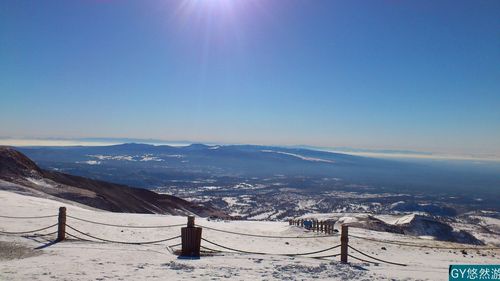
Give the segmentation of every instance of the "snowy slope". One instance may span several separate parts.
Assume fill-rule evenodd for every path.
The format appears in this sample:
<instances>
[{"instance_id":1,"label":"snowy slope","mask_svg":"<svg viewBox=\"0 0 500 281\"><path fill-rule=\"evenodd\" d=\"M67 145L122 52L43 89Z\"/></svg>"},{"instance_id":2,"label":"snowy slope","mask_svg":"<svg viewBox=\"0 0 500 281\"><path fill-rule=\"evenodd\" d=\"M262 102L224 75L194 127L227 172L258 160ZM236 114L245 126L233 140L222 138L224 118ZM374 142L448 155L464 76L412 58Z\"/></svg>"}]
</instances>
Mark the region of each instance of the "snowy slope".
<instances>
[{"instance_id":1,"label":"snowy slope","mask_svg":"<svg viewBox=\"0 0 500 281\"><path fill-rule=\"evenodd\" d=\"M179 244L179 239L152 245L128 245L77 241L71 240L51 245L39 250L33 250L48 243L41 238L27 238L0 234L0 280L194 280L307 280L319 278L325 280L447 280L448 264L500 264L500 253L496 250L469 251L465 256L460 251L418 248L409 248L405 246L382 244L351 238L349 244L379 258L410 265L406 267L384 264L376 265L354 262L349 265L341 265L336 258L321 260L304 257L226 253L194 260L180 260L167 245ZM156 215L115 213L93 210L52 200L27 196L0 190L0 216L36 216L56 214L59 207L63 205L68 208L68 215L111 224L136 225L169 225L185 223L186 217ZM243 236L217 232L204 227L203 237L214 242L248 251L275 253L294 253L315 251L339 244L339 237L321 237L310 239L274 239ZM68 218L68 225L102 238L123 241L143 241L156 240L180 235L180 228L142 229L124 229L106 226L98 226ZM297 227L280 222L239 221L227 222L209 221L197 217L197 224L230 231L273 236L311 236L315 235ZM418 239L387 233L351 228L349 234L366 237L453 247L461 246L456 244ZM57 218L30 220L0 218L0 231L20 231L39 228L55 223ZM6 244L16 248L23 254L16 255L4 249ZM322 255L339 253L336 249ZM213 248L218 248L212 245L204 244Z\"/></svg>"},{"instance_id":2,"label":"snowy slope","mask_svg":"<svg viewBox=\"0 0 500 281\"><path fill-rule=\"evenodd\" d=\"M444 217L436 217L423 214L414 213L410 214L394 214L374 215L367 213L331 212L333 213L311 213L301 216L302 219L308 219L327 220L335 222L338 228L340 228L339 224L348 224L353 227L361 228L375 231L388 232L413 236L416 238L422 238L476 245L490 244L499 246L498 242L494 242L500 238L499 233L491 232L490 228L495 229L495 224L487 224L479 225L471 219L476 218L477 222L483 219L494 222L493 218L468 216L467 220L457 220ZM476 237L482 238L481 240Z\"/></svg>"},{"instance_id":3,"label":"snowy slope","mask_svg":"<svg viewBox=\"0 0 500 281\"><path fill-rule=\"evenodd\" d=\"M100 209L117 212L140 213L152 213L178 215L194 214L202 216L225 216L225 214L216 209L196 204L171 195L160 194L148 190L110 183L53 171L44 170L38 167L36 163L18 151L12 148L0 146L0 189L15 190L19 192L37 194L46 193L43 197L53 196L77 202Z\"/></svg>"}]
</instances>

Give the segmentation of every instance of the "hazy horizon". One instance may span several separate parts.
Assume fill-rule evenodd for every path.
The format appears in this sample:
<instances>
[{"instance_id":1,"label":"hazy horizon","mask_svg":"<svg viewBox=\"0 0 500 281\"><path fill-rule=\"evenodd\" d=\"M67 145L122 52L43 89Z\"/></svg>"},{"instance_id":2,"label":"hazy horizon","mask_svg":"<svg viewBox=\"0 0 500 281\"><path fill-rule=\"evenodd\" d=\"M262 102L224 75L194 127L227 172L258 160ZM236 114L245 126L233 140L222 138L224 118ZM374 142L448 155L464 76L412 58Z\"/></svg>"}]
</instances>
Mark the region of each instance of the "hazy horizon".
<instances>
[{"instance_id":1,"label":"hazy horizon","mask_svg":"<svg viewBox=\"0 0 500 281\"><path fill-rule=\"evenodd\" d=\"M43 139L122 138L169 140L186 140L203 143L280 145L288 146L339 147L379 150L406 150L461 157L500 158L500 70L499 1L418 1L408 2L386 1L317 1L313 4L301 1L225 0L201 1L52 1L2 1L0 7L0 137Z\"/></svg>"},{"instance_id":2,"label":"hazy horizon","mask_svg":"<svg viewBox=\"0 0 500 281\"><path fill-rule=\"evenodd\" d=\"M193 144L202 144L215 146L220 145L246 145L271 146L289 148L302 148L323 151L378 158L388 158L442 160L490 161L500 162L500 157L495 155L464 154L464 155L445 154L428 151L398 150L352 147L321 147L298 144L293 145L271 144L249 143L232 143L210 142L203 142L184 140L171 141L171 140L146 139L126 138L47 138L43 139L29 138L16 138L0 137L0 145L19 147L53 147L76 146L106 146L133 143L155 145L182 146L187 146Z\"/></svg>"}]
</instances>

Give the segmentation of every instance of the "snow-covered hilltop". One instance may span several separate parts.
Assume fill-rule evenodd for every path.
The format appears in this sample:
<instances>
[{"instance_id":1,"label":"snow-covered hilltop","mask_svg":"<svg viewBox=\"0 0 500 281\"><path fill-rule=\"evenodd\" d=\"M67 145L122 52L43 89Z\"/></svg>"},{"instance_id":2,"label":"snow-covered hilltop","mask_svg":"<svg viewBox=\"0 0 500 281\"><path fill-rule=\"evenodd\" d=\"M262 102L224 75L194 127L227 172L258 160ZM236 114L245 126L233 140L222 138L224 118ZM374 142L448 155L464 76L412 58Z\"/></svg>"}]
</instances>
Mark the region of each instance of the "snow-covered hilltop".
<instances>
[{"instance_id":1,"label":"snow-covered hilltop","mask_svg":"<svg viewBox=\"0 0 500 281\"><path fill-rule=\"evenodd\" d=\"M179 260L175 252L180 239L146 245L129 245L75 240L71 237L66 241L52 245L53 235L43 237L0 234L0 280L194 280L294 280L447 280L449 264L500 264L500 252L496 250L459 250L459 248L476 248L474 246L415 238L407 236L350 227L349 232L351 236L349 244L358 249L379 259L408 264L404 267L381 263L377 265L353 260L348 264L340 264L338 257L315 259L310 257L338 254L339 249L303 256L286 256L277 254L292 254L319 251L339 244L339 236L326 237L283 222L247 221L212 221L197 217L197 224L204 226L203 238L220 245L246 251L268 253L264 254L244 254L228 251L203 241L202 246L225 251L221 253L209 253L198 260ZM180 226L157 228L129 228L125 226L164 226L185 224L186 217L140 214L114 213L95 210L80 205L18 194L0 190L0 232L17 232L42 228L58 222L56 217L36 219L16 219L7 217L24 217L56 215L60 205L68 208L68 225L82 233L78 233L68 227L68 234L93 240L85 235L91 235L99 238L125 242L160 240L180 235ZM440 247L429 248L380 243L353 237L355 236L379 240L399 241L405 244ZM289 237L285 238L269 238L238 235L229 232L270 236ZM125 225L120 227L93 224L75 218L116 225ZM47 229L39 233L51 233L54 229ZM306 239L290 237L315 237ZM215 231L209 228L221 230L226 232ZM361 256L354 251L352 255Z\"/></svg>"},{"instance_id":2,"label":"snow-covered hilltop","mask_svg":"<svg viewBox=\"0 0 500 281\"><path fill-rule=\"evenodd\" d=\"M337 226L345 223L351 226L364 229L413 236L417 238L421 238L475 245L483 245L490 242L500 247L500 236L496 233L485 231L488 228L481 225L468 225L455 223L456 219L429 216L420 214L375 215L367 213L336 213L316 214L318 213L305 215L299 218L306 219L328 220L335 222ZM493 225L500 225L500 220L486 217L477 217L478 222L485 219L491 222L489 228L494 228Z\"/></svg>"}]
</instances>

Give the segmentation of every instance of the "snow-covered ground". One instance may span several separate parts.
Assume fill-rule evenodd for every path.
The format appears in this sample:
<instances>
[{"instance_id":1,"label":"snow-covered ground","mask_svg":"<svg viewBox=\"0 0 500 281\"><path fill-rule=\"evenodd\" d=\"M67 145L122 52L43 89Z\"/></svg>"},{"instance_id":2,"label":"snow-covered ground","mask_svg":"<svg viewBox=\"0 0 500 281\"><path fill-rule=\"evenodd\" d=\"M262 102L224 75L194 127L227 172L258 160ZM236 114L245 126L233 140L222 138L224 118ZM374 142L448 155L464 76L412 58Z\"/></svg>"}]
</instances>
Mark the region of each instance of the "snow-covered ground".
<instances>
[{"instance_id":1,"label":"snow-covered ground","mask_svg":"<svg viewBox=\"0 0 500 281\"><path fill-rule=\"evenodd\" d=\"M410 248L405 246L382 244L351 238L349 244L375 257L410 265L406 267L385 264L373 265L353 261L350 265L339 264L338 257L320 260L307 257L292 257L288 256L226 253L203 257L198 260L180 260L172 251L179 248L166 246L180 243L180 239L152 245L129 245L69 240L51 245L42 238L12 236L0 234L0 280L212 280L308 280L312 279L333 280L447 280L449 264L500 264L500 254L499 250L468 250L466 256L458 250L447 250L420 248ZM185 224L186 217L114 213L93 210L61 202L0 191L0 216L39 216L56 214L59 206L66 206L68 215L110 224L137 225L143 226ZM202 236L211 241L246 251L276 253L296 253L320 250L339 244L339 236L307 239L283 239L251 237L217 232L204 227ZM98 237L121 241L144 241L157 240L180 235L180 227L155 229L121 228L96 225L68 218L68 225ZM244 221L220 222L197 218L197 223L209 227L241 233L278 236L312 236L317 235L283 222ZM351 228L349 234L379 239L386 239L430 245L455 247L463 245L419 239L392 234ZM56 223L57 217L36 220L0 218L0 230L13 232L39 228ZM336 254L340 251L336 249L320 255ZM18 255L13 253L12 248L18 249ZM218 248L202 242L206 247ZM54 230L41 231L46 234ZM69 233L75 233L68 228Z\"/></svg>"}]
</instances>

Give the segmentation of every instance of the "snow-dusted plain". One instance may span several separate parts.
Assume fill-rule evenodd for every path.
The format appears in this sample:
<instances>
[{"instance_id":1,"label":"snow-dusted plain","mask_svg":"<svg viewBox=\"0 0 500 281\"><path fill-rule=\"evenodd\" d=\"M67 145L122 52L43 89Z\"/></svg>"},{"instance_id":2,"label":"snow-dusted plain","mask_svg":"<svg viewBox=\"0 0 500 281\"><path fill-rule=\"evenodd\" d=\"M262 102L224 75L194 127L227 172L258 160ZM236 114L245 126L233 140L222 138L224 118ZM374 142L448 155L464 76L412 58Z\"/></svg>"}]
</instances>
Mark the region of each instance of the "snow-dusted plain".
<instances>
[{"instance_id":1,"label":"snow-dusted plain","mask_svg":"<svg viewBox=\"0 0 500 281\"><path fill-rule=\"evenodd\" d=\"M350 245L379 258L409 265L405 267L386 264L376 265L352 261L349 265L340 264L339 258L315 259L308 257L292 257L280 255L268 255L223 253L205 256L198 260L178 259L174 252L178 247L167 246L180 243L180 239L152 245L129 245L78 241L70 239L64 242L53 244L41 237L24 237L0 234L0 280L194 280L310 280L314 279L331 280L448 280L448 265L453 264L500 264L500 254L499 250L467 250L467 255L458 250L427 249L377 243L351 238ZM60 206L66 206L68 215L110 224L141 226L185 224L186 217L115 213L105 212L53 200L27 196L0 190L0 216L32 216L55 215ZM203 237L211 241L246 251L274 253L300 253L324 249L340 243L338 236L307 239L282 239L250 237L218 232L204 228ZM145 241L158 240L180 235L180 227L152 229L122 228L96 225L68 218L67 224L84 232L102 238L120 241ZM317 235L283 222L236 221L228 222L212 221L197 217L197 223L209 227L242 233L278 236L312 236ZM0 231L14 232L40 228L56 223L57 217L41 219L18 219L0 218ZM387 239L429 245L452 247L469 246L408 237L393 234L350 228L350 234L379 239ZM337 254L340 249L336 249L319 255ZM203 242L206 247L218 248ZM46 234L56 229L41 231ZM68 233L77 234L69 228Z\"/></svg>"}]
</instances>

